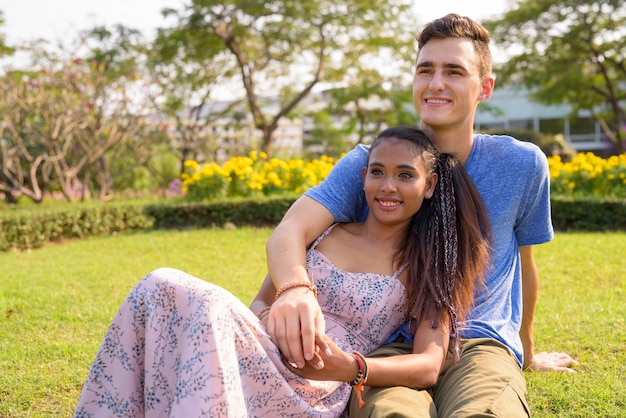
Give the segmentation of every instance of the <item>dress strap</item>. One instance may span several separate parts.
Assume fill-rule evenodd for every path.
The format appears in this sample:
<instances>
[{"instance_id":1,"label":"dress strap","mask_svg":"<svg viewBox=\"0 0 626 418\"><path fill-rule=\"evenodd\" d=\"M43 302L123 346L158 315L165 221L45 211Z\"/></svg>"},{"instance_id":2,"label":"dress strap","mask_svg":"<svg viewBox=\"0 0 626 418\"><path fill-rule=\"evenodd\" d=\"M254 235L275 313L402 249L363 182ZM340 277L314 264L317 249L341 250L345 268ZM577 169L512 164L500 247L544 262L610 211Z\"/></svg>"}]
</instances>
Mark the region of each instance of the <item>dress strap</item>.
<instances>
[{"instance_id":1,"label":"dress strap","mask_svg":"<svg viewBox=\"0 0 626 418\"><path fill-rule=\"evenodd\" d=\"M315 248L323 238L324 239L330 232L338 223L336 223L332 225L319 236L313 243L310 247L310 249L315 249Z\"/></svg>"},{"instance_id":2,"label":"dress strap","mask_svg":"<svg viewBox=\"0 0 626 418\"><path fill-rule=\"evenodd\" d=\"M402 272L408 267L408 263L405 263L394 273L392 277L396 279L397 279Z\"/></svg>"}]
</instances>

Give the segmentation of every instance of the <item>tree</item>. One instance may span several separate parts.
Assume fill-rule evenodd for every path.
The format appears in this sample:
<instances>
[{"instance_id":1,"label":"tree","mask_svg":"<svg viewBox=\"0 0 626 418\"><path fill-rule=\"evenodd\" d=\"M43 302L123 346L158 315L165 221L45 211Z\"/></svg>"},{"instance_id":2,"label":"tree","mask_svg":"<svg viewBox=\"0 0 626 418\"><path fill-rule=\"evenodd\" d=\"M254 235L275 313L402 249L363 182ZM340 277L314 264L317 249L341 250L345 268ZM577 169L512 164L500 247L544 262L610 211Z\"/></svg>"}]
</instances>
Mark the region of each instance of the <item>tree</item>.
<instances>
[{"instance_id":1,"label":"tree","mask_svg":"<svg viewBox=\"0 0 626 418\"><path fill-rule=\"evenodd\" d=\"M328 121L332 119L334 127L344 140L348 137L352 139L351 144L346 144L342 147L333 147L337 152L330 154L337 156L346 151L345 147L353 146L362 143L371 143L380 131L390 126L416 124L417 118L412 103L412 91L410 82L403 78L410 78L410 69L413 63L407 60L408 68L404 76L393 79L382 78L380 73L368 71L360 72L358 77L348 86L327 91L323 97L327 105L322 107L315 116L316 120L322 125L328 125ZM311 144L327 142L325 129L314 129Z\"/></svg>"},{"instance_id":2,"label":"tree","mask_svg":"<svg viewBox=\"0 0 626 418\"><path fill-rule=\"evenodd\" d=\"M511 51L512 57L496 68L498 82L522 84L530 90L533 98L545 104L567 104L572 106L574 116L585 109L599 122L608 138L613 142L620 153L624 150L626 115L626 44L624 40L626 33L626 3L620 0L524 0L518 2L517 7L507 12L500 18L483 23L491 32L495 42Z\"/></svg>"},{"instance_id":3,"label":"tree","mask_svg":"<svg viewBox=\"0 0 626 418\"><path fill-rule=\"evenodd\" d=\"M283 0L269 2L254 2L247 0L193 0L182 10L164 10L165 15L177 18L177 23L173 28L161 30L156 43L169 45L169 51L177 50L169 56L183 56L200 63L208 64L214 60L228 58L235 67L255 125L263 134L263 151L271 152L272 137L280 119L287 116L322 81L338 86L350 72L363 67L378 68L380 72L393 71L394 62L383 59L385 51L397 51L412 41L414 29L411 21L402 20L411 18L410 7L412 2L405 0ZM262 96L273 98L273 104L263 100Z\"/></svg>"},{"instance_id":4,"label":"tree","mask_svg":"<svg viewBox=\"0 0 626 418\"><path fill-rule=\"evenodd\" d=\"M214 90L232 74L228 69L228 63L216 58L208 62L197 62L179 54L176 47L172 47L171 40L158 44L159 48L148 52L149 60L148 68L151 75L151 97L155 108L159 109L161 122L171 136L172 147L180 156L180 175L185 171L184 162L189 159L200 161L216 159L219 150L225 148L225 143L229 138L223 122L236 123L242 118L232 117L234 110L241 106L241 100L220 101L213 97Z\"/></svg>"},{"instance_id":5,"label":"tree","mask_svg":"<svg viewBox=\"0 0 626 418\"><path fill-rule=\"evenodd\" d=\"M10 55L14 52L14 48L6 44L5 38L4 34L0 33L0 57L4 56L5 55ZM4 19L3 13L0 9L0 26L4 25L5 20Z\"/></svg>"},{"instance_id":6,"label":"tree","mask_svg":"<svg viewBox=\"0 0 626 418\"><path fill-rule=\"evenodd\" d=\"M163 189L173 180L170 167L162 163L171 157L167 148L171 146L169 133L163 124L159 122L160 110L154 99L152 69L150 61L150 50L141 33L137 30L119 24L112 27L98 26L82 32L78 39L78 48L83 52L86 61L99 67L102 71L101 77L106 80L107 88L129 93L134 98L127 101L129 114L133 112L140 122L137 133L140 137L124 141L101 156L99 161L90 168L99 168L98 178L92 180L101 190L103 180L109 189L133 189L134 191L158 188Z\"/></svg>"},{"instance_id":7,"label":"tree","mask_svg":"<svg viewBox=\"0 0 626 418\"><path fill-rule=\"evenodd\" d=\"M92 183L97 185L99 198L104 199L111 197L113 181L110 173L109 158L115 158L116 151L128 144L142 143L151 127L146 124L144 115L136 111L132 95L124 82L113 83L104 70L105 64L89 63L77 58L69 61L54 59L37 71L30 72L12 71L7 73L0 84L1 146L0 162L2 167L0 175L0 191L4 192L10 202L20 195L26 195L36 202L41 202L45 191L57 186L68 200L76 199L75 188L79 183L84 187Z\"/></svg>"}]
</instances>

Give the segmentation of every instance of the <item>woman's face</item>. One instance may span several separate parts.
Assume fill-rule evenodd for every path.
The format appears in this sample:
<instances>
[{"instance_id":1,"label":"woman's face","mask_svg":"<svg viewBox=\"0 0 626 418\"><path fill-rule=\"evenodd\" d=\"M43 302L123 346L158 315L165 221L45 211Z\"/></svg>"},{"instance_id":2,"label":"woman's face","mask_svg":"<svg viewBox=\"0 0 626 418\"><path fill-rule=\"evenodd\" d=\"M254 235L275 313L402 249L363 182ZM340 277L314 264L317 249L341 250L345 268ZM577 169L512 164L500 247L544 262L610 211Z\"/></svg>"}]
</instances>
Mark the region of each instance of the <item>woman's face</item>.
<instances>
[{"instance_id":1,"label":"woman's face","mask_svg":"<svg viewBox=\"0 0 626 418\"><path fill-rule=\"evenodd\" d=\"M368 167L363 169L365 195L371 214L383 223L393 223L408 222L411 218L421 207L424 199L432 196L437 180L437 174L429 174L422 155L422 150L417 151L416 145L408 141L394 138L387 138L370 152Z\"/></svg>"}]
</instances>

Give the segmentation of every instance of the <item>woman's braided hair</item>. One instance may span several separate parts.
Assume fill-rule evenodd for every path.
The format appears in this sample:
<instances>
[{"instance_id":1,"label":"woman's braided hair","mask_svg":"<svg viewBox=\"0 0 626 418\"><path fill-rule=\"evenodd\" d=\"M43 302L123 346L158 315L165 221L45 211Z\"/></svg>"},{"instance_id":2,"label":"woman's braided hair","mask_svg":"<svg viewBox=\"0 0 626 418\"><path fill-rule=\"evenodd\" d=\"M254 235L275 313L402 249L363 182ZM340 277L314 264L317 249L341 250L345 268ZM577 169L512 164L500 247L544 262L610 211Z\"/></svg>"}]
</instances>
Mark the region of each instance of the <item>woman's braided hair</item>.
<instances>
[{"instance_id":1,"label":"woman's braided hair","mask_svg":"<svg viewBox=\"0 0 626 418\"><path fill-rule=\"evenodd\" d=\"M481 198L461 162L451 154L440 153L423 131L413 127L397 127L384 130L372 144L372 150L384 139L391 138L408 141L414 144L416 155L421 155L428 172L437 172L438 181L431 199L424 200L421 208L413 217L407 232L406 245L398 253L398 263L408 263L407 308L413 331L422 320L429 319L433 328L437 328L440 320L449 321L451 331L453 358L458 361L460 348L458 327L464 320L473 303L475 289L481 285L490 261L490 230L488 218Z\"/></svg>"}]
</instances>

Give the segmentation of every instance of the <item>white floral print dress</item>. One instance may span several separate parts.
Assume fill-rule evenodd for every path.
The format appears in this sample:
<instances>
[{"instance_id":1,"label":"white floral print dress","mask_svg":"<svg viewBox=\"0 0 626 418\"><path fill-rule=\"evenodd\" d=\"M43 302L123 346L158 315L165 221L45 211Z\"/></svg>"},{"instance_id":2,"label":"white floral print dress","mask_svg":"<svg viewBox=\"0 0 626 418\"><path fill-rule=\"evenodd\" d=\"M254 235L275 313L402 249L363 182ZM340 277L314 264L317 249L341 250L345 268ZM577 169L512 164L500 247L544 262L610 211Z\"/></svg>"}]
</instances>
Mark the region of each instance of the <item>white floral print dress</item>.
<instances>
[{"instance_id":1,"label":"white floral print dress","mask_svg":"<svg viewBox=\"0 0 626 418\"><path fill-rule=\"evenodd\" d=\"M233 295L224 289L175 269L163 268L154 271L137 284L124 301L109 328L92 365L75 412L75 417L269 417L338 417L342 415L349 400L351 387L345 382L307 380L295 375L284 366L279 351L254 313ZM307 268L318 289L318 299L325 315L328 336L346 352L357 350L365 354L379 346L405 319L405 288L397 278L402 269L392 275L353 273L340 270L314 248L332 227L318 238L307 254Z\"/></svg>"}]
</instances>

